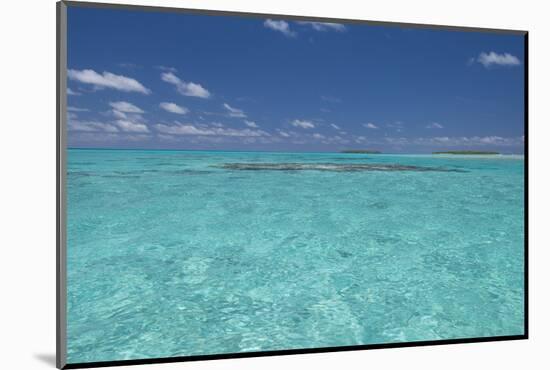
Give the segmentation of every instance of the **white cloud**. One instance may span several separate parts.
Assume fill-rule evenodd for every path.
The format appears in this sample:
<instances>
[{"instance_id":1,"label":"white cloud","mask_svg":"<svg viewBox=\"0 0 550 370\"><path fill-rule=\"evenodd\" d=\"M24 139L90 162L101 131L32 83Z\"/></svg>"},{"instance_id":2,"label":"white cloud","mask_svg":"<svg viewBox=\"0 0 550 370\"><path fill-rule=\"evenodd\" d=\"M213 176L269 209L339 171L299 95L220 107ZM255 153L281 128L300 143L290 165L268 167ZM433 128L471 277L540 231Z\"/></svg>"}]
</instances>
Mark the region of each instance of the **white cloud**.
<instances>
[{"instance_id":1,"label":"white cloud","mask_svg":"<svg viewBox=\"0 0 550 370\"><path fill-rule=\"evenodd\" d=\"M67 95L77 96L81 95L81 93L73 91L72 89L68 88L67 89Z\"/></svg>"},{"instance_id":2,"label":"white cloud","mask_svg":"<svg viewBox=\"0 0 550 370\"><path fill-rule=\"evenodd\" d=\"M254 128L258 128L259 126L253 121L245 120L244 123L249 127Z\"/></svg>"},{"instance_id":3,"label":"white cloud","mask_svg":"<svg viewBox=\"0 0 550 370\"><path fill-rule=\"evenodd\" d=\"M313 138L318 139L324 139L325 137L325 136L319 133L314 133L312 136Z\"/></svg>"},{"instance_id":4,"label":"white cloud","mask_svg":"<svg viewBox=\"0 0 550 370\"><path fill-rule=\"evenodd\" d=\"M227 111L228 109L229 115L230 117L243 118L247 117L246 116L246 114L241 110L230 106L229 104L225 103L224 102L223 106Z\"/></svg>"},{"instance_id":5,"label":"white cloud","mask_svg":"<svg viewBox=\"0 0 550 370\"><path fill-rule=\"evenodd\" d=\"M138 107L128 102L123 101L120 101L116 102L110 102L109 104L114 110L125 113L135 113L139 114L144 113L144 111Z\"/></svg>"},{"instance_id":6,"label":"white cloud","mask_svg":"<svg viewBox=\"0 0 550 370\"><path fill-rule=\"evenodd\" d=\"M474 139L478 139L480 143L487 144L497 145L502 144L508 144L510 139L498 136L487 136L485 137L474 138Z\"/></svg>"},{"instance_id":7,"label":"white cloud","mask_svg":"<svg viewBox=\"0 0 550 370\"><path fill-rule=\"evenodd\" d=\"M393 145L404 145L409 143L409 141L407 138L399 137L387 137L386 136L385 141Z\"/></svg>"},{"instance_id":8,"label":"white cloud","mask_svg":"<svg viewBox=\"0 0 550 370\"><path fill-rule=\"evenodd\" d=\"M331 30L335 31L342 32L346 30L346 28L343 24L333 23L319 22L299 21L298 24L307 26L311 26L311 28L317 31L327 31Z\"/></svg>"},{"instance_id":9,"label":"white cloud","mask_svg":"<svg viewBox=\"0 0 550 370\"><path fill-rule=\"evenodd\" d=\"M69 131L75 132L98 133L107 133L111 134L119 132L118 128L113 124L96 121L83 121L78 119L76 112L88 111L88 109L84 109L71 107L68 107L68 122L67 124Z\"/></svg>"},{"instance_id":10,"label":"white cloud","mask_svg":"<svg viewBox=\"0 0 550 370\"><path fill-rule=\"evenodd\" d=\"M186 108L178 105L174 103L168 102L162 102L161 104L160 102L160 107L166 111L170 112L171 113L183 115L184 114L186 114L190 111Z\"/></svg>"},{"instance_id":11,"label":"white cloud","mask_svg":"<svg viewBox=\"0 0 550 370\"><path fill-rule=\"evenodd\" d=\"M521 64L519 59L515 56L508 53L499 54L492 51L488 53L483 52L478 56L477 61L483 65L484 67L488 68L494 65L503 66L517 66Z\"/></svg>"},{"instance_id":12,"label":"white cloud","mask_svg":"<svg viewBox=\"0 0 550 370\"><path fill-rule=\"evenodd\" d=\"M291 30L289 25L286 21L282 20L276 20L268 19L264 21L264 26L275 31L282 32L285 36L290 37L295 37L296 33Z\"/></svg>"},{"instance_id":13,"label":"white cloud","mask_svg":"<svg viewBox=\"0 0 550 370\"><path fill-rule=\"evenodd\" d=\"M74 108L73 112L69 112L68 129L71 134L70 139L71 142L101 142L140 141L148 138L149 129L143 121L143 117L138 113L132 113L141 109L130 104L113 104L117 107L128 112L126 113L115 109L111 111L115 117L120 118L111 122L87 121L78 120ZM114 102L117 103L127 103L125 102Z\"/></svg>"},{"instance_id":14,"label":"white cloud","mask_svg":"<svg viewBox=\"0 0 550 370\"><path fill-rule=\"evenodd\" d=\"M338 136L328 137L324 137L322 143L327 144L346 144L350 143L350 140L347 139L337 135Z\"/></svg>"},{"instance_id":15,"label":"white cloud","mask_svg":"<svg viewBox=\"0 0 550 370\"><path fill-rule=\"evenodd\" d=\"M150 95L151 91L143 86L140 82L132 78L107 72L100 74L90 69L78 70L70 69L68 72L68 78L82 83L94 85L95 87L102 88L110 88L127 92L137 92Z\"/></svg>"},{"instance_id":16,"label":"white cloud","mask_svg":"<svg viewBox=\"0 0 550 370\"><path fill-rule=\"evenodd\" d=\"M129 116L125 113L117 110L112 110L112 113L116 118L121 119L127 119L128 117Z\"/></svg>"},{"instance_id":17,"label":"white cloud","mask_svg":"<svg viewBox=\"0 0 550 370\"><path fill-rule=\"evenodd\" d=\"M435 122L428 124L426 127L426 128L431 129L440 129L444 128L444 126L436 122Z\"/></svg>"},{"instance_id":18,"label":"white cloud","mask_svg":"<svg viewBox=\"0 0 550 370\"><path fill-rule=\"evenodd\" d=\"M203 98L208 98L212 95L209 91L199 84L191 82L186 82L177 77L174 73L170 72L166 72L161 74L161 79L166 82L175 85L178 92L185 96L189 96Z\"/></svg>"},{"instance_id":19,"label":"white cloud","mask_svg":"<svg viewBox=\"0 0 550 370\"><path fill-rule=\"evenodd\" d=\"M284 131L279 130L279 134L282 136L287 138L291 136L290 134Z\"/></svg>"},{"instance_id":20,"label":"white cloud","mask_svg":"<svg viewBox=\"0 0 550 370\"><path fill-rule=\"evenodd\" d=\"M294 126L297 127L299 127L305 129L310 129L315 127L315 125L310 121L305 120L301 120L296 119L290 123Z\"/></svg>"},{"instance_id":21,"label":"white cloud","mask_svg":"<svg viewBox=\"0 0 550 370\"><path fill-rule=\"evenodd\" d=\"M164 141L176 142L178 138L174 136L170 135L161 134L157 134L156 137Z\"/></svg>"},{"instance_id":22,"label":"white cloud","mask_svg":"<svg viewBox=\"0 0 550 370\"><path fill-rule=\"evenodd\" d=\"M339 126L335 124L330 124L330 126L337 130L340 130L341 129L340 126Z\"/></svg>"},{"instance_id":23,"label":"white cloud","mask_svg":"<svg viewBox=\"0 0 550 370\"><path fill-rule=\"evenodd\" d=\"M389 143L402 145L407 144L444 147L475 147L498 146L502 147L517 146L522 146L523 144L521 137L503 137L495 135L491 136L453 137L444 136L432 137L418 137L416 138L388 137L384 139Z\"/></svg>"},{"instance_id":24,"label":"white cloud","mask_svg":"<svg viewBox=\"0 0 550 370\"><path fill-rule=\"evenodd\" d=\"M218 127L199 126L192 124L187 124L177 123L173 125L159 124L155 125L156 130L163 134L176 135L212 136L248 137L271 136L266 132L261 130L241 129L237 129Z\"/></svg>"},{"instance_id":25,"label":"white cloud","mask_svg":"<svg viewBox=\"0 0 550 370\"><path fill-rule=\"evenodd\" d=\"M116 126L106 123L99 122L93 121L80 121L71 119L68 123L68 127L70 131L91 132L101 132L114 133L119 131Z\"/></svg>"},{"instance_id":26,"label":"white cloud","mask_svg":"<svg viewBox=\"0 0 550 370\"><path fill-rule=\"evenodd\" d=\"M69 106L67 109L67 111L72 112L86 112L90 110L85 108L80 108Z\"/></svg>"},{"instance_id":27,"label":"white cloud","mask_svg":"<svg viewBox=\"0 0 550 370\"><path fill-rule=\"evenodd\" d=\"M142 114L144 111L138 107L128 102L122 101L110 102L109 105L113 108L111 112L116 119L113 123L122 131L132 133L148 133L149 129Z\"/></svg>"},{"instance_id":28,"label":"white cloud","mask_svg":"<svg viewBox=\"0 0 550 370\"><path fill-rule=\"evenodd\" d=\"M365 124L362 125L366 128L373 129L378 129L379 127L373 123L367 123Z\"/></svg>"},{"instance_id":29,"label":"white cloud","mask_svg":"<svg viewBox=\"0 0 550 370\"><path fill-rule=\"evenodd\" d=\"M395 122L386 124L387 127L393 129L397 132L402 132L403 130L403 124L401 121L397 121Z\"/></svg>"},{"instance_id":30,"label":"white cloud","mask_svg":"<svg viewBox=\"0 0 550 370\"><path fill-rule=\"evenodd\" d=\"M78 145L78 143L89 143L94 142L103 145L107 143L117 143L138 142L150 139L150 135L141 133L135 134L116 132L79 132L77 135L73 134L69 134L69 141L74 145Z\"/></svg>"},{"instance_id":31,"label":"white cloud","mask_svg":"<svg viewBox=\"0 0 550 370\"><path fill-rule=\"evenodd\" d=\"M126 120L121 119L116 121L117 126L123 131L127 132L140 133L145 133L149 132L149 130L147 126L143 123L127 120Z\"/></svg>"}]
</instances>

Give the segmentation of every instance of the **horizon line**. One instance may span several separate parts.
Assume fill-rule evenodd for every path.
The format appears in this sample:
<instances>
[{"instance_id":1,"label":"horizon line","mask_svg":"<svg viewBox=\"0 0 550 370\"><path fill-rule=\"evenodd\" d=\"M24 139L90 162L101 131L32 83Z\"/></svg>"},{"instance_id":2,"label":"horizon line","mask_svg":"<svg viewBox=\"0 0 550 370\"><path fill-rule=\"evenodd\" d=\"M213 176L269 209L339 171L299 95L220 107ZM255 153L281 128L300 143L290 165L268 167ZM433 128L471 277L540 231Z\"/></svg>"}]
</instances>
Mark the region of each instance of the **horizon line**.
<instances>
[{"instance_id":1,"label":"horizon line","mask_svg":"<svg viewBox=\"0 0 550 370\"><path fill-rule=\"evenodd\" d=\"M266 153L318 153L341 154L348 154L385 155L440 155L445 153L434 154L438 151L426 152L420 152L416 153L412 152L384 152L380 151L377 153L346 153L345 150L355 150L353 149L343 149L340 151L288 151L266 150L246 150L226 149L228 150L220 149L183 149L161 148L125 148L103 147L67 147L66 150L112 150L157 151L177 151L200 152L237 152L245 153L249 152ZM512 153L514 152L502 153L490 154L491 155L525 155L525 153ZM445 151L454 151L452 150L442 150ZM356 149L360 151L364 149Z\"/></svg>"}]
</instances>

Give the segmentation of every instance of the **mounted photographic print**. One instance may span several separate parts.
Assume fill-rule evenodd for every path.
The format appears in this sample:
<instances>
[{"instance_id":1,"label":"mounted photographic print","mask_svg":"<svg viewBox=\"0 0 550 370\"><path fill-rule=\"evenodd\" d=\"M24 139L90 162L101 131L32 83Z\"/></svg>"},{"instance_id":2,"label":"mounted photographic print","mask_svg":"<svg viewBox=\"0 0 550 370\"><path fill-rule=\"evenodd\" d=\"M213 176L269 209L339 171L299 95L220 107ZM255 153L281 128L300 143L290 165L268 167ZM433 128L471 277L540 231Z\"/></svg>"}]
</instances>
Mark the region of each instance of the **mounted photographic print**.
<instances>
[{"instance_id":1,"label":"mounted photographic print","mask_svg":"<svg viewBox=\"0 0 550 370\"><path fill-rule=\"evenodd\" d=\"M58 12L58 366L69 368L502 340L527 338L527 186L527 32L438 26L74 2L60 2Z\"/></svg>"}]
</instances>

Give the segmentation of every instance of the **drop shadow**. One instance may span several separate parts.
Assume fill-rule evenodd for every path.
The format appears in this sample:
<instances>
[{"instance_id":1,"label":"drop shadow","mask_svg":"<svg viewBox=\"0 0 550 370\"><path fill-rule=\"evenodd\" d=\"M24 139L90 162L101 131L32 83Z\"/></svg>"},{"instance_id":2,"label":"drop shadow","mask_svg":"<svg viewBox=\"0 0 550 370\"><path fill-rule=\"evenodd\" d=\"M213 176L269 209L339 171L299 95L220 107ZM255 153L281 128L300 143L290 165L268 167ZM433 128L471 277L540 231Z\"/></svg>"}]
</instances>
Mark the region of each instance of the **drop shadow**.
<instances>
[{"instance_id":1,"label":"drop shadow","mask_svg":"<svg viewBox=\"0 0 550 370\"><path fill-rule=\"evenodd\" d=\"M56 367L56 355L51 353L43 353L39 354L34 354L34 357L44 363L53 367Z\"/></svg>"}]
</instances>

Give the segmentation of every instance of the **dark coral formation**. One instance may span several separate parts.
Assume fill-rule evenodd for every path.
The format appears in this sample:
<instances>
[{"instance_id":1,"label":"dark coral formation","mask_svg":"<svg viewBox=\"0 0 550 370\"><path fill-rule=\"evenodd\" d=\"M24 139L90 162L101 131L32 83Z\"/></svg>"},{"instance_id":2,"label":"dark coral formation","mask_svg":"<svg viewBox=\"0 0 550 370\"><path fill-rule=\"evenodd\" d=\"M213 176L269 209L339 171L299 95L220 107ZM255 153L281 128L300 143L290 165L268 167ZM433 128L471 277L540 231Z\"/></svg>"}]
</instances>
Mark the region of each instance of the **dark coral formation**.
<instances>
[{"instance_id":1,"label":"dark coral formation","mask_svg":"<svg viewBox=\"0 0 550 370\"><path fill-rule=\"evenodd\" d=\"M394 164L353 164L331 163L226 163L215 167L231 170L260 171L303 171L307 170L322 171L345 172L372 171L410 171L425 172L429 171L442 172L464 172L463 170L438 167L430 167L406 165Z\"/></svg>"}]
</instances>

